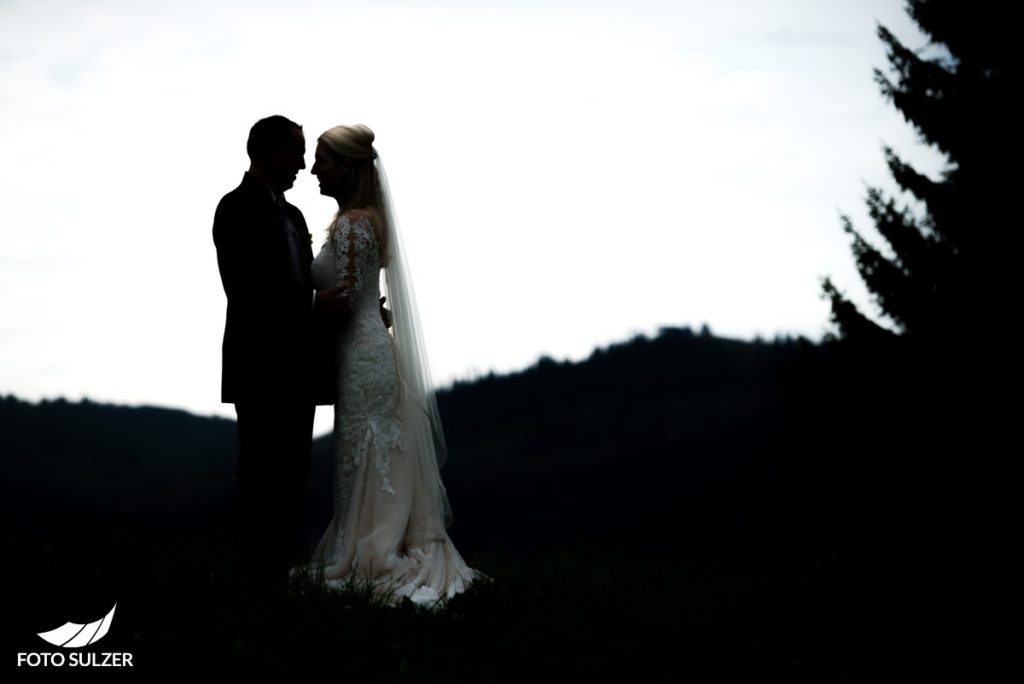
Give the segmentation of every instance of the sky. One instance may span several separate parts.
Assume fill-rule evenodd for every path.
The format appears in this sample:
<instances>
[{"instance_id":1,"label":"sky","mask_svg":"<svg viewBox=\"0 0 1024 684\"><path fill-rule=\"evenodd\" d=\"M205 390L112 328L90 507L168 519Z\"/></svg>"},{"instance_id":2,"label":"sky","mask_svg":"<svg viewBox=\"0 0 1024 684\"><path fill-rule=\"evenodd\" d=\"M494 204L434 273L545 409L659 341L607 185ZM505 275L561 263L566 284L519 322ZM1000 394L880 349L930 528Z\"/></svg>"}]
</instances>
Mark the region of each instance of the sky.
<instances>
[{"instance_id":1,"label":"sky","mask_svg":"<svg viewBox=\"0 0 1024 684\"><path fill-rule=\"evenodd\" d=\"M716 335L746 339L794 334L817 340L830 328L819 281L827 275L870 314L875 311L855 269L839 216L846 213L867 238L876 236L863 204L869 184L895 193L881 150L886 143L923 172L936 176L944 164L878 91L871 70L888 66L875 26L879 21L913 49L928 45L897 0L786 0L526 2L351 2L0 0L0 394L179 407L203 415L234 416L233 407L219 403L221 345L225 307L211 231L216 202L242 180L247 131L258 118L281 113L304 125L308 166L287 197L304 212L318 249L336 207L308 173L317 134L337 124L365 123L374 129L410 261L436 383L528 367L540 357L584 359L594 348L669 326L709 326ZM318 409L318 432L329 429L329 409Z\"/></svg>"}]
</instances>

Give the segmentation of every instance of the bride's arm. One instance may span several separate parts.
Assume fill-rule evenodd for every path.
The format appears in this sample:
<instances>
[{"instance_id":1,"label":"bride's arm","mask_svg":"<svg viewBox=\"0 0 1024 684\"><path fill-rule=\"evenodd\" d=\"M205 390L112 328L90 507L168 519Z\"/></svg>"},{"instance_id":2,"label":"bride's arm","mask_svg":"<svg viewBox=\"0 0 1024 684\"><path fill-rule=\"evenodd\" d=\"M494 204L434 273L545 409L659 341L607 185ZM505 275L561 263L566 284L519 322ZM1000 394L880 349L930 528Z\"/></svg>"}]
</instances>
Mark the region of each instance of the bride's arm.
<instances>
[{"instance_id":1,"label":"bride's arm","mask_svg":"<svg viewBox=\"0 0 1024 684\"><path fill-rule=\"evenodd\" d=\"M364 288L369 268L369 253L373 247L373 230L368 219L364 216L352 217L347 214L340 217L333 237L338 278L338 287L341 291L341 296L350 303L355 302Z\"/></svg>"}]
</instances>

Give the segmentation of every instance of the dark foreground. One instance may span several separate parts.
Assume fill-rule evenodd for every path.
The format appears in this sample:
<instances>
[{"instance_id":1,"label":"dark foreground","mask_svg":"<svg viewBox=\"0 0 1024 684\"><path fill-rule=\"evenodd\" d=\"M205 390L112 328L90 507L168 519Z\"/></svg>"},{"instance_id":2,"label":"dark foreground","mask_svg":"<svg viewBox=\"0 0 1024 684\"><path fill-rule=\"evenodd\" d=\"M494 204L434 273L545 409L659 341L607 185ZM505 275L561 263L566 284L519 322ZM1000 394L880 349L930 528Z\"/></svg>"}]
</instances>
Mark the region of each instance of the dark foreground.
<instances>
[{"instance_id":1,"label":"dark foreground","mask_svg":"<svg viewBox=\"0 0 1024 684\"><path fill-rule=\"evenodd\" d=\"M324 678L341 681L526 681L537 677L601 681L674 680L688 676L727 682L772 674L801 679L857 679L918 672L935 658L920 610L928 580L909 564L864 563L856 554L837 549L821 558L759 560L682 558L652 550L645 554L586 545L514 553L464 553L468 562L496 580L458 597L436 615L409 605L395 609L377 605L362 591L327 594L295 584L286 596L254 596L238 587L223 540L216 534L96 528L68 534L9 535L5 540L6 674L27 682L55 678L78 681L155 680L186 674L231 673L291 682ZM17 653L59 651L34 635L69 621L91 621L103 616L116 600L118 607L108 636L83 651L132 653L133 668L16 668Z\"/></svg>"}]
</instances>

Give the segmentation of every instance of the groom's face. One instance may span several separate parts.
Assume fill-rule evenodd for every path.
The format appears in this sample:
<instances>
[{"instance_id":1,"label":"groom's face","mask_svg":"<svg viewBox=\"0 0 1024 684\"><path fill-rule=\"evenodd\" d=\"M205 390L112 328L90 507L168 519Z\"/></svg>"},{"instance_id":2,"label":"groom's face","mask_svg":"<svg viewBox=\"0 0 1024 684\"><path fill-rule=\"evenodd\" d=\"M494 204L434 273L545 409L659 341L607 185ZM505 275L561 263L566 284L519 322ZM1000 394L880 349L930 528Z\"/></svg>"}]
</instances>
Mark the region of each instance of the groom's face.
<instances>
[{"instance_id":1,"label":"groom's face","mask_svg":"<svg viewBox=\"0 0 1024 684\"><path fill-rule=\"evenodd\" d=\"M290 131L289 137L277 145L272 151L271 158L275 186L275 190L282 192L292 187L299 171L305 168L304 156L305 152L305 140L301 129L295 128Z\"/></svg>"}]
</instances>

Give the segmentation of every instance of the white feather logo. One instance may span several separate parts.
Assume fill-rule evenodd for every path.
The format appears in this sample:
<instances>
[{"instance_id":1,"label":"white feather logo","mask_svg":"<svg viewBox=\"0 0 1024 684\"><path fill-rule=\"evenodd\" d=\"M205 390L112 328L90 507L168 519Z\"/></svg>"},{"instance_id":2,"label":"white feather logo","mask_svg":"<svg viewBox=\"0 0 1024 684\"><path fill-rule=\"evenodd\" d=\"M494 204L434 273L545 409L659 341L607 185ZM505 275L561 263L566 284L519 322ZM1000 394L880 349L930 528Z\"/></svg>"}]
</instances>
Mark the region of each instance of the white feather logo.
<instances>
[{"instance_id":1,"label":"white feather logo","mask_svg":"<svg viewBox=\"0 0 1024 684\"><path fill-rule=\"evenodd\" d=\"M83 647L96 642L106 635L109 629L117 604L116 602L107 615L100 620L86 624L80 624L68 622L62 626L52 630L37 635L52 645L68 648L76 648Z\"/></svg>"}]
</instances>

